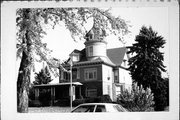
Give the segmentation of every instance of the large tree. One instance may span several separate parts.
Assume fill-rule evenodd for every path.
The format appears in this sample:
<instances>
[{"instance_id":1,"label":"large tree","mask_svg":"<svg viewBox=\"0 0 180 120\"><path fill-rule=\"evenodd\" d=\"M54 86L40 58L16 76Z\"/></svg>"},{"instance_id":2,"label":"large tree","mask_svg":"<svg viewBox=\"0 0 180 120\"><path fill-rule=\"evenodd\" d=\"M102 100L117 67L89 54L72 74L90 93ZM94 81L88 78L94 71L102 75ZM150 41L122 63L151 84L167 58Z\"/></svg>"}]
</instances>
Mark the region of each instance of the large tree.
<instances>
[{"instance_id":1,"label":"large tree","mask_svg":"<svg viewBox=\"0 0 180 120\"><path fill-rule=\"evenodd\" d=\"M96 8L24 8L17 10L17 17L16 21L17 25L17 54L21 59L18 76L17 85L17 100L18 112L28 112L28 95L31 71L36 60L36 55L38 55L40 59L46 62L50 67L54 66L55 67L59 66L61 69L65 69L59 64L57 66L57 62L50 56L50 52L51 52L41 40L46 33L45 29L44 29L47 25L53 27L61 21L63 21L66 27L70 32L73 39L75 40L79 39L83 39L86 33L88 32L84 26L84 23L86 23L88 18L94 18L94 20L102 30L103 29L108 33L112 33L118 36L121 41L123 36L129 32L128 29L129 25L124 20L119 17L114 17L108 10L104 10Z\"/></svg>"},{"instance_id":2,"label":"large tree","mask_svg":"<svg viewBox=\"0 0 180 120\"><path fill-rule=\"evenodd\" d=\"M135 43L130 47L129 48L129 53L133 54L134 56L129 59L129 69L133 80L139 84L137 85L143 85L144 88L151 87L153 94L154 92L155 110L163 110L163 107L166 105L167 99L165 96L166 92L165 87L164 80L161 75L161 73L166 71L164 66L163 63L164 58L163 53L159 50L164 47L165 41L163 37L158 35L158 33L154 31L153 30L151 27L147 28L148 27L143 26L140 31L139 35L137 35L135 39L136 43Z\"/></svg>"}]
</instances>

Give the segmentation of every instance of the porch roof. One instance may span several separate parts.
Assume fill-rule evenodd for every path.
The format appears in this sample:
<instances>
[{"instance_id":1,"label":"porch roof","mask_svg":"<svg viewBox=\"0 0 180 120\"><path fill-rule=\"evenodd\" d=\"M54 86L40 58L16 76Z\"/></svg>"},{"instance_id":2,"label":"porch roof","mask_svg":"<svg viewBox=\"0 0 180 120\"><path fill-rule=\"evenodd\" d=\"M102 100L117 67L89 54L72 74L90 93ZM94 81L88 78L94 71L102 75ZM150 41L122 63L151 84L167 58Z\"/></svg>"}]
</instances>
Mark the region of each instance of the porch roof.
<instances>
[{"instance_id":1,"label":"porch roof","mask_svg":"<svg viewBox=\"0 0 180 120\"><path fill-rule=\"evenodd\" d=\"M36 85L32 85L35 87L46 87L57 86L70 85L71 83L69 82L65 82L67 83L62 83L50 84L46 84ZM73 85L84 85L82 83L78 82L72 82L72 86Z\"/></svg>"}]
</instances>

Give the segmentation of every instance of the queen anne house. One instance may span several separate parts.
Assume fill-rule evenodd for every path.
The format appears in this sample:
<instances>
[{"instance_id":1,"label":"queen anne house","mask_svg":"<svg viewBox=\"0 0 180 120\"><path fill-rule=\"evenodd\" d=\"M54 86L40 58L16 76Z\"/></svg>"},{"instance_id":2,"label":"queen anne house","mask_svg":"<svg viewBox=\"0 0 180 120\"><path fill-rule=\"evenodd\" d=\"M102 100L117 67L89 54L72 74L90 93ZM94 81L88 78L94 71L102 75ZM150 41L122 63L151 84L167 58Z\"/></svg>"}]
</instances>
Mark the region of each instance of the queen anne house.
<instances>
[{"instance_id":1,"label":"queen anne house","mask_svg":"<svg viewBox=\"0 0 180 120\"><path fill-rule=\"evenodd\" d=\"M65 69L70 70L71 65L72 63L72 74L73 96L73 100L77 99L84 98L96 97L108 94L113 101L116 101L117 95L122 94L120 93L126 89L131 91L132 80L127 69L127 62L129 57L127 53L127 48L125 47L121 47L117 48L107 49L107 43L104 39L106 32L102 29L101 29L94 24L94 25L90 31L86 34L85 38L86 40L84 44L85 44L85 48L81 50L76 50L76 49L70 53L70 58L64 63L62 65ZM51 88L51 95L53 100L60 99L69 96L70 86L70 73L68 72L63 71L59 68L60 75L58 84L40 85L34 86L37 88L42 87L47 87ZM38 93L36 88L36 99L38 97Z\"/></svg>"}]
</instances>

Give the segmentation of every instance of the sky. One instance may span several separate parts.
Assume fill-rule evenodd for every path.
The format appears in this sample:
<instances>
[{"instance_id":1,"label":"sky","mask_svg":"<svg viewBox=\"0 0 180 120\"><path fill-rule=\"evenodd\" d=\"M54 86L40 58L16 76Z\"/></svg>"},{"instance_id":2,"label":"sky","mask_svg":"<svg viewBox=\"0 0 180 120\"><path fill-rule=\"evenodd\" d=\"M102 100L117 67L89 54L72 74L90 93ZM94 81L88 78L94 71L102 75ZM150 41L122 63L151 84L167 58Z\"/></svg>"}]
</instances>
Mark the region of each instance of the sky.
<instances>
[{"instance_id":1,"label":"sky","mask_svg":"<svg viewBox=\"0 0 180 120\"><path fill-rule=\"evenodd\" d=\"M169 38L168 29L169 31L168 16L168 9L165 7L123 7L119 8L111 8L112 14L115 16L119 16L123 19L130 22L127 22L132 26L129 30L132 32L126 36L125 35L125 39L126 43L125 46L129 46L133 44L135 41L135 36L138 35L140 30L143 25L147 27L151 26L154 31L158 32L158 35L161 35L166 41L165 47L161 50L165 53L164 60L165 58L164 63L167 67L166 69L168 70L169 57L168 53L169 46L168 48L169 41L168 43ZM84 42L85 41L75 41L71 38L70 33L62 24L55 26L55 29L50 29L47 31L47 35L44 37L43 41L47 43L47 47L53 50L52 55L56 58L63 60L69 59L68 58L70 53L75 49L81 50L85 47ZM112 48L121 47L124 45L113 36L108 36L106 39L108 43L106 48ZM90 19L85 26L86 26L87 30L92 28L93 23L92 25L91 19ZM105 9L107 8L102 8Z\"/></svg>"}]
</instances>

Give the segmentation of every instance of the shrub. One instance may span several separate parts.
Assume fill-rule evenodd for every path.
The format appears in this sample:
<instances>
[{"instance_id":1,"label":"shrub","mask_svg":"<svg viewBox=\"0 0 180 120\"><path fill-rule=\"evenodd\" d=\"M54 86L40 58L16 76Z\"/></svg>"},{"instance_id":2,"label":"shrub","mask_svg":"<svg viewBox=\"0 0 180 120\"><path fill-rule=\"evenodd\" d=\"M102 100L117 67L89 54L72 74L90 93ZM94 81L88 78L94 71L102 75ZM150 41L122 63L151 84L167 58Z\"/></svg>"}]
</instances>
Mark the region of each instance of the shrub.
<instances>
[{"instance_id":1,"label":"shrub","mask_svg":"<svg viewBox=\"0 0 180 120\"><path fill-rule=\"evenodd\" d=\"M90 97L92 98L87 98L85 99L85 103L98 103L100 101L100 97Z\"/></svg>"},{"instance_id":2,"label":"shrub","mask_svg":"<svg viewBox=\"0 0 180 120\"><path fill-rule=\"evenodd\" d=\"M117 103L121 104L122 106L126 108L130 111L152 111L154 110L152 106L154 105L154 100L153 102L154 97L152 93L151 94L151 89L149 88L148 87L145 91L142 86L143 85L139 86L141 87L137 86L137 83L135 83L132 86L132 88L131 92L129 92L126 90L119 95L117 101Z\"/></svg>"},{"instance_id":3,"label":"shrub","mask_svg":"<svg viewBox=\"0 0 180 120\"><path fill-rule=\"evenodd\" d=\"M33 100L29 99L29 107L38 107L42 106L42 103L38 100Z\"/></svg>"},{"instance_id":4,"label":"shrub","mask_svg":"<svg viewBox=\"0 0 180 120\"><path fill-rule=\"evenodd\" d=\"M103 103L112 103L112 101L109 95L104 95L100 97L100 102Z\"/></svg>"},{"instance_id":5,"label":"shrub","mask_svg":"<svg viewBox=\"0 0 180 120\"><path fill-rule=\"evenodd\" d=\"M53 105L56 106L62 106L60 107L65 106L70 106L70 99L68 98L61 98L63 99L56 100Z\"/></svg>"},{"instance_id":6,"label":"shrub","mask_svg":"<svg viewBox=\"0 0 180 120\"><path fill-rule=\"evenodd\" d=\"M77 106L81 104L85 103L85 99L77 99L73 101L72 104L73 106Z\"/></svg>"}]
</instances>

